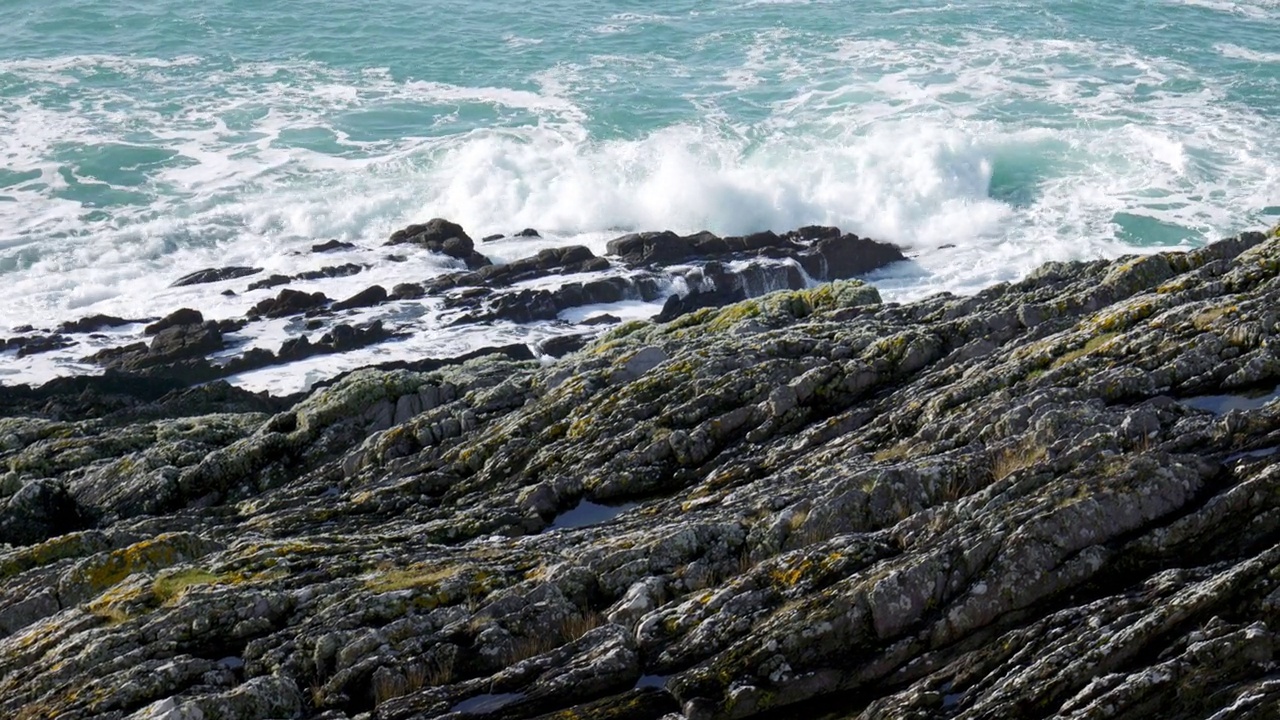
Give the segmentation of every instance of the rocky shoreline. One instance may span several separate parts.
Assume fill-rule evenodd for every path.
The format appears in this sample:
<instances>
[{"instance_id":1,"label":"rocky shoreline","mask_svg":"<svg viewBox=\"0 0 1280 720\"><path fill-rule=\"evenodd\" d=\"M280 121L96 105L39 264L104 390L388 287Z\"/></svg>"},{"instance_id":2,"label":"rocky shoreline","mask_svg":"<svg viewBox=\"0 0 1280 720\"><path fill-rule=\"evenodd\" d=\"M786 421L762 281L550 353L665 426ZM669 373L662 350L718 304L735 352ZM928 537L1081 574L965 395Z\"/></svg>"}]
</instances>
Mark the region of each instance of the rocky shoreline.
<instances>
[{"instance_id":1,"label":"rocky shoreline","mask_svg":"<svg viewBox=\"0 0 1280 720\"><path fill-rule=\"evenodd\" d=\"M416 245L466 265L455 273L347 303L439 296L472 322L537 320L615 294L659 297L677 273L689 291L669 298L657 322L605 322L550 361L517 344L489 354L350 372L300 397L274 398L220 382L234 362L268 362L227 346L234 327L187 309L152 324L147 341L94 359L112 373L0 391L0 716L20 718L665 718L1271 718L1280 715L1280 478L1280 356L1280 233L1247 233L1189 252L1045 266L1022 282L897 306L854 277L893 260L897 249L821 227L736 238L642 233L611 242L608 258L568 248L507 265L491 265L461 228L436 220L392 236L394 247ZM330 300L284 289L242 319L313 316L324 336L269 353L274 360L386 340L390 329L345 325ZM253 268L233 268L216 282L250 282ZM575 280L581 273L605 271L618 280Z\"/></svg>"},{"instance_id":2,"label":"rocky shoreline","mask_svg":"<svg viewBox=\"0 0 1280 720\"><path fill-rule=\"evenodd\" d=\"M224 295L242 294L260 298L243 316L212 320L196 309L182 308L162 318L132 319L97 314L43 330L25 326L17 336L0 339L0 353L11 350L18 359L70 348L86 337L108 345L78 360L111 376L143 376L194 385L323 355L335 355L404 338L407 330L388 326L397 313L389 311L387 319L353 320L353 311L419 302L438 303L449 326L506 326L553 322L574 330L536 344L538 354L556 357L578 349L620 318L602 312L575 324L560 319L566 311L626 301L666 302L658 316L663 321L700 308L720 306L779 289L802 289L816 282L853 278L906 259L897 247L825 227L806 227L781 235L770 232L722 238L706 232L684 237L671 232L629 234L609 242L605 258L580 245L544 249L533 256L502 264L492 263L460 225L438 218L394 232L383 246L394 249L387 259L404 264L411 261L397 250L412 247L465 268L388 288L374 284L342 300L288 285L326 278L358 276L367 268L351 261L289 276L274 274L261 279L262 268L235 266L203 269L177 279L171 287L218 284ZM241 336L271 320L287 320L285 341L271 349L245 341ZM135 325L139 331L133 343L112 343L100 330ZM312 254L350 253L355 245L333 241L312 246ZM519 236L536 239L537 230L525 229Z\"/></svg>"}]
</instances>

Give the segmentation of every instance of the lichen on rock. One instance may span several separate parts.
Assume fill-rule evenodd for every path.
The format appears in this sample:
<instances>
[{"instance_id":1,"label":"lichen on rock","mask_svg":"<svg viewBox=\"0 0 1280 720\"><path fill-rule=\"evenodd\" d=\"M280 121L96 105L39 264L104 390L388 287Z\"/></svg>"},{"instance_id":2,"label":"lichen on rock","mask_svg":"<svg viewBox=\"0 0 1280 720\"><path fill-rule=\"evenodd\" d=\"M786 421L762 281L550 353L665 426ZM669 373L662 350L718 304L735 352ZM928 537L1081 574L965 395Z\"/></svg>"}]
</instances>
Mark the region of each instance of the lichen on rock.
<instances>
[{"instance_id":1,"label":"lichen on rock","mask_svg":"<svg viewBox=\"0 0 1280 720\"><path fill-rule=\"evenodd\" d=\"M218 390L189 398L200 412L175 413L173 400L140 400L80 419L46 416L33 404L0 424L0 716L13 717L617 718L1272 717L1280 708L1274 677L1280 615L1280 426L1277 294L1280 289L1280 238L1253 232L1188 252L1047 265L1022 280L963 297L940 295L909 304L883 304L873 286L849 279L686 311L667 323L624 322L577 352L540 362L489 356L429 370L367 368L278 407ZM483 267L456 229L438 222L399 238ZM624 242L635 263L660 250L653 235ZM815 236L734 238L740 245L824 241ZM577 250L541 264L599 260ZM722 240L707 234L683 240L714 251ZM578 508L598 513L586 523L563 519Z\"/></svg>"}]
</instances>

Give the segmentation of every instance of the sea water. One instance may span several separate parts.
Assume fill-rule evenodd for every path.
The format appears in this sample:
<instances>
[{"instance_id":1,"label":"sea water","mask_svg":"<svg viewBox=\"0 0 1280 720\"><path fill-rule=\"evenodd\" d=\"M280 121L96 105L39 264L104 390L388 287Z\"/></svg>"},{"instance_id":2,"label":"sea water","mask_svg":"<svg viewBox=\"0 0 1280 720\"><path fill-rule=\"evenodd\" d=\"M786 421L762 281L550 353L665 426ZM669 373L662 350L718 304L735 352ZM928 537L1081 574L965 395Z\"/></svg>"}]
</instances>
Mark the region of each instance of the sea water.
<instances>
[{"instance_id":1,"label":"sea water","mask_svg":"<svg viewBox=\"0 0 1280 720\"><path fill-rule=\"evenodd\" d=\"M537 3L423 0L153 0L4 0L0 5L0 336L99 312L144 319L190 305L215 318L237 317L271 291L243 292L247 281L171 289L172 280L200 268L246 264L287 275L341 261L369 266L361 275L291 285L341 298L376 283L419 281L457 266L424 252L396 263L380 245L394 229L438 215L458 222L474 237L537 228L543 239L507 239L478 249L505 262L549 246L581 242L601 252L607 239L632 230L748 232L818 223L901 244L915 260L871 277L887 300L908 300L944 290L963 293L1022 276L1039 263L1192 246L1280 220L1280 0L942 1L820 0L547 0ZM244 386L289 391L339 369L380 359L451 354L527 336L519 327L449 330L426 301L381 312L411 339L237 379ZM139 329L129 326L67 351L20 360L0 354L0 382L23 382L92 369L78 358ZM271 348L299 328L280 320L238 340ZM311 255L311 244L337 238L359 246L341 258Z\"/></svg>"}]
</instances>

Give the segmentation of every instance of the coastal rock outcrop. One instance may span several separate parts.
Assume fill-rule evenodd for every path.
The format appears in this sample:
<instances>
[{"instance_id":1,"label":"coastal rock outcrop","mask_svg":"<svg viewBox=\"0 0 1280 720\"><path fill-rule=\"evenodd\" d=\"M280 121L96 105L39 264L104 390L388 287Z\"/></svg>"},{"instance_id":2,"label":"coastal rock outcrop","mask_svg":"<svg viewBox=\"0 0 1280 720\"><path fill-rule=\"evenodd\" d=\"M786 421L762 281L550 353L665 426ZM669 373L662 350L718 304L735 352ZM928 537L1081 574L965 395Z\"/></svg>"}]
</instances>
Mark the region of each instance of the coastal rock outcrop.
<instances>
[{"instance_id":1,"label":"coastal rock outcrop","mask_svg":"<svg viewBox=\"0 0 1280 720\"><path fill-rule=\"evenodd\" d=\"M1280 239L1249 233L1191 251L1047 265L1024 280L964 297L943 294L910 304L883 304L874 287L851 279L686 310L668 322L627 321L553 362L489 354L459 364L360 370L289 401L221 389L168 391L122 383L88 415L67 412L92 386L84 381L15 393L0 421L0 715L20 717L572 718L680 719L777 718L1271 718L1280 710L1280 464ZM830 236L782 239L813 248Z\"/></svg>"},{"instance_id":2,"label":"coastal rock outcrop","mask_svg":"<svg viewBox=\"0 0 1280 720\"><path fill-rule=\"evenodd\" d=\"M767 233L723 239L706 232L686 237L667 232L628 235L608 243L612 254L602 257L582 245L545 248L527 257L496 265L477 255L466 231L454 222L437 219L395 232L389 244L412 244L465 261L471 269L434 275L420 283L398 283L389 291L377 283L338 301L318 291L284 287L256 301L241 318L207 321L201 312L185 307L147 325L140 337L125 332L107 336L75 337L101 329L146 322L101 315L66 323L57 332L25 328L27 334L0 341L0 352L11 351L19 358L79 347L86 349L77 360L98 365L113 374L165 378L190 385L249 373L323 354L345 353L406 335L402 320L423 314L423 306L394 305L419 300L444 310L441 324L451 327L502 324L559 326L583 308L634 302L654 303L653 313L663 322L702 308L720 307L781 289L803 290L818 281L858 276L905 259L898 247L843 233L837 228L807 227L783 234ZM287 275L273 274L250 283L245 292L267 290L293 283L355 276L367 266L350 262ZM554 340L564 332L558 327L529 338L528 344L549 357L561 356L602 331L600 320L617 316L602 312L581 323L579 340ZM260 269L234 266L200 271L183 279L182 283L215 282L258 273ZM352 250L353 244L331 241L313 246L315 252ZM542 237L531 229L515 234L517 239ZM265 330L274 338L270 346L254 336Z\"/></svg>"},{"instance_id":3,"label":"coastal rock outcrop","mask_svg":"<svg viewBox=\"0 0 1280 720\"><path fill-rule=\"evenodd\" d=\"M412 225L393 233L386 244L390 246L404 244L416 245L463 261L469 269L475 270L490 265L492 261L474 250L474 242L461 226L441 218L434 218L426 223L417 225Z\"/></svg>"}]
</instances>

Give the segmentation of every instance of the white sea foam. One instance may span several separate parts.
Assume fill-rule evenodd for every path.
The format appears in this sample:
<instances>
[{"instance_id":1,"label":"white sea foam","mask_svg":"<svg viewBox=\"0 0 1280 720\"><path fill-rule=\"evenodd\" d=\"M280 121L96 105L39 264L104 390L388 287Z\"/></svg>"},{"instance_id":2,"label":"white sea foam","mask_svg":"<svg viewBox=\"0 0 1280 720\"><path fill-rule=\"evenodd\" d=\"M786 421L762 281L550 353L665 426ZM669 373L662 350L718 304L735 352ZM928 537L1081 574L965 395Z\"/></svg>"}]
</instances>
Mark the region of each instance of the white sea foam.
<instances>
[{"instance_id":1,"label":"white sea foam","mask_svg":"<svg viewBox=\"0 0 1280 720\"><path fill-rule=\"evenodd\" d=\"M1255 51L1232 43L1221 43L1214 46L1214 49L1224 56L1258 63L1271 64L1280 63L1280 52Z\"/></svg>"},{"instance_id":2,"label":"white sea foam","mask_svg":"<svg viewBox=\"0 0 1280 720\"><path fill-rule=\"evenodd\" d=\"M369 267L357 276L292 284L340 299L376 283L418 282L459 265L422 251L395 249L409 260L393 263L381 243L396 227L438 215L461 222L474 237L537 227L544 239L509 238L478 248L498 261L511 261L550 246L579 242L602 254L607 240L625 231L656 229L742 233L820 223L902 243L916 258L873 277L887 299L908 299L943 290L965 292L1020 276L1044 261L1099 257L1209 238L1260 223L1280 196L1280 140L1268 114L1240 105L1210 82L1165 91L1170 80L1197 77L1190 65L1098 41L1025 39L970 31L953 44L865 37L806 43L784 28L744 33L738 60L697 76L677 58L605 47L593 56L535 70L505 86L470 87L402 77L382 67L351 73L313 62L213 64L192 56L174 60L94 56L0 62L0 72L36 88L24 99L0 99L0 157L10 175L0 175L0 334L29 323L46 326L94 312L151 318L188 304L215 318L237 317L272 291L243 292L252 278L192 288L167 288L175 278L199 268L238 264L286 275L350 260ZM310 376L375 360L457 354L496 342L535 340L564 327L446 329L437 307L424 301L352 316L354 320L382 317L412 337L366 351L308 361L307 370L267 369L238 379L251 387L290 392ZM657 76L681 76L691 111L653 122L638 116L628 131L597 126L618 87ZM159 153L130 183L66 152L66 145ZM8 378L43 379L92 349L84 346L38 358L0 360ZM274 348L289 334L288 323L273 323L244 335L247 346ZM654 312L655 305L628 303L565 313L570 322L604 310L625 317ZM299 251L330 237L357 243L358 251L319 257ZM624 30L673 23L671 17L621 13L608 20ZM1223 43L1216 51L1234 59L1273 63L1270 55ZM92 193L129 193L138 201L97 206ZM124 85L81 82L99 71L130 77ZM726 40L716 30L690 43L698 53ZM364 120L393 123L395 133L371 133ZM1210 3L1225 6L1273 10L1274 4ZM526 46L511 34L507 46Z\"/></svg>"},{"instance_id":3,"label":"white sea foam","mask_svg":"<svg viewBox=\"0 0 1280 720\"><path fill-rule=\"evenodd\" d=\"M1208 9L1254 19L1267 19L1275 17L1280 8L1280 4L1274 0L1253 0L1248 2L1231 0L1165 0L1174 4Z\"/></svg>"}]
</instances>

